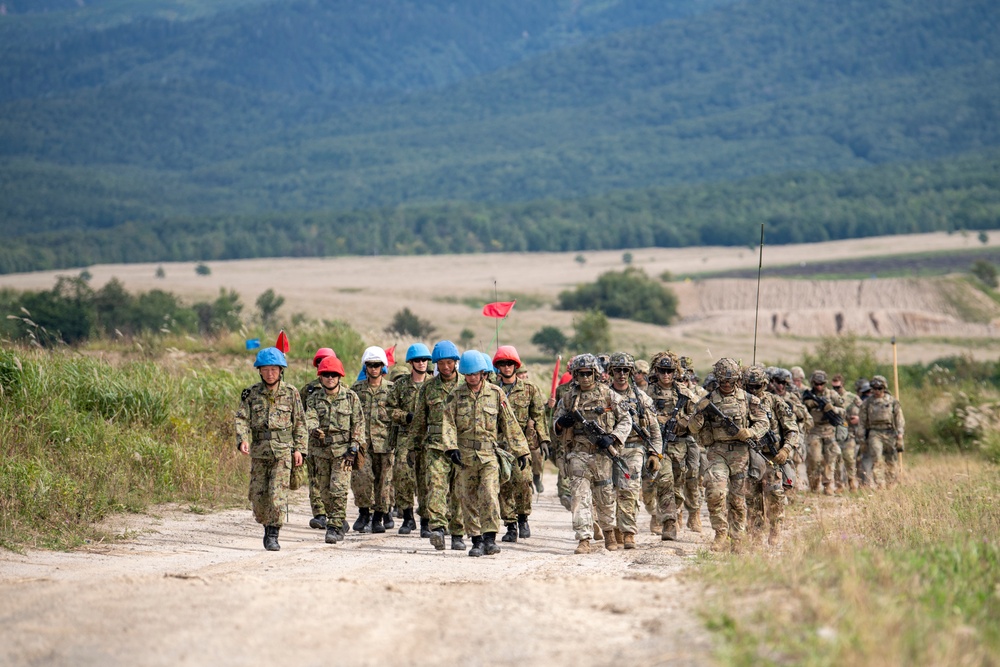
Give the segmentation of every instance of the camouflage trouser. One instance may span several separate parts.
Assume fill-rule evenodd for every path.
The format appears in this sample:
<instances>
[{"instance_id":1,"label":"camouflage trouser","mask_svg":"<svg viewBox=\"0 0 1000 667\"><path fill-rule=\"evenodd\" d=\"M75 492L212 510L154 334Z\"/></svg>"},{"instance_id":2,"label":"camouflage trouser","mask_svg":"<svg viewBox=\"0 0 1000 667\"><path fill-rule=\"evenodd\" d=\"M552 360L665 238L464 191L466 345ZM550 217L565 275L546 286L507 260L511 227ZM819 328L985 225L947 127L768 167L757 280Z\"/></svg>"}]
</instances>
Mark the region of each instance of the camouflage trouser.
<instances>
[{"instance_id":1,"label":"camouflage trouser","mask_svg":"<svg viewBox=\"0 0 1000 667\"><path fill-rule=\"evenodd\" d=\"M500 524L499 481L499 469L496 456L490 456L485 462L480 461L474 450L463 450L462 455L464 467L459 469L459 484L465 531L471 536L480 536L486 533L495 533L499 531Z\"/></svg>"},{"instance_id":2,"label":"camouflage trouser","mask_svg":"<svg viewBox=\"0 0 1000 667\"><path fill-rule=\"evenodd\" d=\"M637 447L626 446L622 454L631 478L627 482L626 487L615 489L616 495L616 526L622 533L637 534L637 517L638 507L641 491L641 479L645 458L645 446L640 442Z\"/></svg>"},{"instance_id":3,"label":"camouflage trouser","mask_svg":"<svg viewBox=\"0 0 1000 667\"><path fill-rule=\"evenodd\" d=\"M819 492L821 484L832 489L835 485L834 475L839 465L841 451L831 430L828 434L824 431L810 433L807 442L807 474L811 490Z\"/></svg>"},{"instance_id":4,"label":"camouflage trouser","mask_svg":"<svg viewBox=\"0 0 1000 667\"><path fill-rule=\"evenodd\" d=\"M669 467L673 476L674 506L678 509L684 506L684 492L686 477L687 455L687 443L682 437L664 445L664 459L661 463Z\"/></svg>"},{"instance_id":5,"label":"camouflage trouser","mask_svg":"<svg viewBox=\"0 0 1000 667\"><path fill-rule=\"evenodd\" d=\"M286 455L278 458L251 458L250 478L248 498L252 506L254 517L257 522L266 526L282 526L287 497L287 493L292 463L292 456L290 452Z\"/></svg>"},{"instance_id":6,"label":"camouflage trouser","mask_svg":"<svg viewBox=\"0 0 1000 667\"><path fill-rule=\"evenodd\" d=\"M342 469L343 457L327 457L321 458L310 456L315 465L317 485L320 489L323 504L326 508L326 514L329 525L340 526L346 518L348 491L351 481L351 471Z\"/></svg>"},{"instance_id":7,"label":"camouflage trouser","mask_svg":"<svg viewBox=\"0 0 1000 667\"><path fill-rule=\"evenodd\" d=\"M699 514L701 506L701 487L700 478L702 453L700 447L693 437L688 436L682 439L686 441L686 452L684 478L682 483L683 489L683 505L691 514ZM680 505L676 508L680 511ZM677 481L675 476L675 486Z\"/></svg>"},{"instance_id":8,"label":"camouflage trouser","mask_svg":"<svg viewBox=\"0 0 1000 667\"><path fill-rule=\"evenodd\" d=\"M595 516L598 524L603 531L613 530L615 518L615 495L612 479L612 462L609 457L595 453L573 451L566 455L566 464L571 494L572 521L577 540L592 539Z\"/></svg>"},{"instance_id":9,"label":"camouflage trouser","mask_svg":"<svg viewBox=\"0 0 1000 667\"><path fill-rule=\"evenodd\" d=\"M374 503L374 479L372 465L372 455L366 447L364 465L359 469L353 469L351 477L351 487L354 497L355 506L359 508L366 508L370 509Z\"/></svg>"},{"instance_id":10,"label":"camouflage trouser","mask_svg":"<svg viewBox=\"0 0 1000 667\"><path fill-rule=\"evenodd\" d=\"M542 475L544 471L544 459L540 447L531 450L531 463L530 468L532 475Z\"/></svg>"},{"instance_id":11,"label":"camouflage trouser","mask_svg":"<svg viewBox=\"0 0 1000 667\"><path fill-rule=\"evenodd\" d=\"M888 430L871 430L868 435L866 452L862 462L868 485L873 484L878 487L883 487L894 484L898 479L898 452L896 448L896 437L894 431Z\"/></svg>"},{"instance_id":12,"label":"camouflage trouser","mask_svg":"<svg viewBox=\"0 0 1000 667\"><path fill-rule=\"evenodd\" d=\"M657 523L662 525L669 520L674 521L678 518L676 501L677 497L674 472L668 458L664 456L660 468L652 482L653 486L655 512L652 513Z\"/></svg>"},{"instance_id":13,"label":"camouflage trouser","mask_svg":"<svg viewBox=\"0 0 1000 667\"><path fill-rule=\"evenodd\" d=\"M458 472L450 458L444 451L433 449L426 449L423 459L427 489L426 502L425 506L430 529L447 528L450 535L463 535L463 524L461 518L461 506L459 494L456 488Z\"/></svg>"},{"instance_id":14,"label":"camouflage trouser","mask_svg":"<svg viewBox=\"0 0 1000 667\"><path fill-rule=\"evenodd\" d=\"M305 461L308 477L308 482L309 500L311 511L313 516L326 515L326 510L322 498L320 484L317 475L315 456L311 453L305 457Z\"/></svg>"},{"instance_id":15,"label":"camouflage trouser","mask_svg":"<svg viewBox=\"0 0 1000 667\"><path fill-rule=\"evenodd\" d=\"M656 486L656 476L658 473L653 474L644 469L642 476L641 483L641 500L646 510L651 516L656 517L657 513ZM667 459L661 460L661 470L667 465ZM671 495L673 492L671 487Z\"/></svg>"},{"instance_id":16,"label":"camouflage trouser","mask_svg":"<svg viewBox=\"0 0 1000 667\"><path fill-rule=\"evenodd\" d=\"M851 488L857 488L857 464L855 459L856 447L856 443L853 436L849 436L846 440L840 442L839 444L846 475L847 485Z\"/></svg>"},{"instance_id":17,"label":"camouflage trouser","mask_svg":"<svg viewBox=\"0 0 1000 667\"><path fill-rule=\"evenodd\" d=\"M422 451L413 451L414 464L413 468L416 487L416 493L418 506L416 511L421 518L430 518L426 511L426 504L427 486L425 468L424 456Z\"/></svg>"},{"instance_id":18,"label":"camouflage trouser","mask_svg":"<svg viewBox=\"0 0 1000 667\"><path fill-rule=\"evenodd\" d=\"M397 447L395 454L393 476L394 496L394 504L402 510L411 509L414 505L414 500L417 490L416 483L415 466L410 463L410 459L416 457L410 454L406 447Z\"/></svg>"},{"instance_id":19,"label":"camouflage trouser","mask_svg":"<svg viewBox=\"0 0 1000 667\"><path fill-rule=\"evenodd\" d=\"M785 493L781 477L780 470L767 464L764 468L763 477L758 481L751 480L747 485L747 493L748 527L753 533L768 527L780 528L785 512Z\"/></svg>"},{"instance_id":20,"label":"camouflage trouser","mask_svg":"<svg viewBox=\"0 0 1000 667\"><path fill-rule=\"evenodd\" d=\"M739 539L745 533L747 516L745 490L749 459L748 446L744 444L713 444L707 451L708 465L706 477L706 498L712 527L716 532L727 533L735 539Z\"/></svg>"},{"instance_id":21,"label":"camouflage trouser","mask_svg":"<svg viewBox=\"0 0 1000 667\"><path fill-rule=\"evenodd\" d=\"M568 476L566 473L566 454L564 445L558 438L551 443L551 453L553 462L557 469L557 497L561 499L568 498L572 495Z\"/></svg>"},{"instance_id":22,"label":"camouflage trouser","mask_svg":"<svg viewBox=\"0 0 1000 667\"><path fill-rule=\"evenodd\" d=\"M522 471L516 462L512 467L512 473L509 481L500 485L499 494L500 511L503 524L516 523L519 514L530 515L533 490L532 479L529 467Z\"/></svg>"},{"instance_id":23,"label":"camouflage trouser","mask_svg":"<svg viewBox=\"0 0 1000 667\"><path fill-rule=\"evenodd\" d=\"M373 503L372 507L374 511L386 513L391 511L394 493L393 484L394 455L392 452L371 454L371 459L373 487L372 491Z\"/></svg>"}]
</instances>

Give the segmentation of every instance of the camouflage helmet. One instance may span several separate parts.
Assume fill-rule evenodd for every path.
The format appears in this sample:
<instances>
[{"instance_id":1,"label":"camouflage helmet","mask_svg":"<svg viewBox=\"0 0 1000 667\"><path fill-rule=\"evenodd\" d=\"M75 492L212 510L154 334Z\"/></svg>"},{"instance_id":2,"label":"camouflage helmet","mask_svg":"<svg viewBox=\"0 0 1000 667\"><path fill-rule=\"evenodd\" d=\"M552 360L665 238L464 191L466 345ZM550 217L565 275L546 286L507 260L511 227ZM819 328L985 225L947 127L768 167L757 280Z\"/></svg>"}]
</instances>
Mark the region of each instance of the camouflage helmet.
<instances>
[{"instance_id":1,"label":"camouflage helmet","mask_svg":"<svg viewBox=\"0 0 1000 667\"><path fill-rule=\"evenodd\" d=\"M648 374L650 371L650 365L648 361L642 360L635 360L635 368L636 372L644 374Z\"/></svg>"},{"instance_id":2,"label":"camouflage helmet","mask_svg":"<svg viewBox=\"0 0 1000 667\"><path fill-rule=\"evenodd\" d=\"M827 384L827 375L825 371L821 370L814 370L810 377L810 382L815 385L816 384Z\"/></svg>"},{"instance_id":3,"label":"camouflage helmet","mask_svg":"<svg viewBox=\"0 0 1000 667\"><path fill-rule=\"evenodd\" d=\"M736 382L741 378L741 371L739 363L734 358L722 357L713 365L713 373L717 382L729 381Z\"/></svg>"},{"instance_id":4,"label":"camouflage helmet","mask_svg":"<svg viewBox=\"0 0 1000 667\"><path fill-rule=\"evenodd\" d=\"M743 380L746 386L752 386L761 387L769 382L765 368L762 365L756 364L744 370Z\"/></svg>"},{"instance_id":5,"label":"camouflage helmet","mask_svg":"<svg viewBox=\"0 0 1000 667\"><path fill-rule=\"evenodd\" d=\"M609 368L610 356L608 353L601 353L596 356L599 365L598 367L601 372L608 372Z\"/></svg>"},{"instance_id":6,"label":"camouflage helmet","mask_svg":"<svg viewBox=\"0 0 1000 667\"><path fill-rule=\"evenodd\" d=\"M861 392L864 385L869 384L869 388L870 390L870 385L867 378L861 377L856 380L854 384L855 390L857 392Z\"/></svg>"},{"instance_id":7,"label":"camouflage helmet","mask_svg":"<svg viewBox=\"0 0 1000 667\"><path fill-rule=\"evenodd\" d=\"M679 358L679 362L682 368L686 370L693 368L693 359L689 356L682 356Z\"/></svg>"},{"instance_id":8,"label":"camouflage helmet","mask_svg":"<svg viewBox=\"0 0 1000 667\"><path fill-rule=\"evenodd\" d=\"M857 387L857 391L860 395L871 391L872 388L869 382L866 379L861 385Z\"/></svg>"},{"instance_id":9,"label":"camouflage helmet","mask_svg":"<svg viewBox=\"0 0 1000 667\"><path fill-rule=\"evenodd\" d=\"M790 374L793 380L796 379L800 379L805 380L805 375L804 370L799 366L793 366L790 370Z\"/></svg>"},{"instance_id":10,"label":"camouflage helmet","mask_svg":"<svg viewBox=\"0 0 1000 667\"><path fill-rule=\"evenodd\" d=\"M617 352L610 355L607 367L609 369L620 368L624 367L634 371L636 368L636 364L634 358L631 354L624 352Z\"/></svg>"},{"instance_id":11,"label":"camouflage helmet","mask_svg":"<svg viewBox=\"0 0 1000 667\"><path fill-rule=\"evenodd\" d=\"M656 354L654 357L652 366L655 368L660 368L668 370L675 370L681 365L677 355L671 352L667 351Z\"/></svg>"},{"instance_id":12,"label":"camouflage helmet","mask_svg":"<svg viewBox=\"0 0 1000 667\"><path fill-rule=\"evenodd\" d=\"M600 371L600 367L599 362L596 356L588 353L584 353L576 356L570 361L569 367L569 371L574 374L578 371L584 369L590 369L596 371Z\"/></svg>"},{"instance_id":13,"label":"camouflage helmet","mask_svg":"<svg viewBox=\"0 0 1000 667\"><path fill-rule=\"evenodd\" d=\"M788 369L782 368L778 370L780 370L781 376L784 380L786 384L792 384L793 378L791 371Z\"/></svg>"},{"instance_id":14,"label":"camouflage helmet","mask_svg":"<svg viewBox=\"0 0 1000 667\"><path fill-rule=\"evenodd\" d=\"M887 387L887 381L885 377L881 375L874 375L870 382L871 389L879 389L877 388L886 389Z\"/></svg>"},{"instance_id":15,"label":"camouflage helmet","mask_svg":"<svg viewBox=\"0 0 1000 667\"><path fill-rule=\"evenodd\" d=\"M782 369L778 367L774 366L769 366L764 370L767 376L771 381L782 376Z\"/></svg>"},{"instance_id":16,"label":"camouflage helmet","mask_svg":"<svg viewBox=\"0 0 1000 667\"><path fill-rule=\"evenodd\" d=\"M714 390L717 386L717 382L714 373L710 372L705 378L703 384L703 388L709 391Z\"/></svg>"}]
</instances>

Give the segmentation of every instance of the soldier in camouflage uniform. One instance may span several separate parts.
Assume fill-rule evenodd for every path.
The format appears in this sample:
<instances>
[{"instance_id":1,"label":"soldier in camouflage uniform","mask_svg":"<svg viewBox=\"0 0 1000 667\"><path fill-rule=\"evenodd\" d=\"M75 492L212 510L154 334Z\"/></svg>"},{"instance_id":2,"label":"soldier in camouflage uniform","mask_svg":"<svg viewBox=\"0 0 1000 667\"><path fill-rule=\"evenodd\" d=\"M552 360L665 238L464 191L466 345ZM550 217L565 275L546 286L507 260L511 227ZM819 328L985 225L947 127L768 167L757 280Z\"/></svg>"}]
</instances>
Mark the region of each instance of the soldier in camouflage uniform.
<instances>
[{"instance_id":1,"label":"soldier in camouflage uniform","mask_svg":"<svg viewBox=\"0 0 1000 667\"><path fill-rule=\"evenodd\" d=\"M326 530L325 541L331 545L343 540L348 491L351 481L351 472L357 463L357 454L365 445L365 425L361 402L356 393L342 384L345 371L339 359L331 356L323 359L318 368L319 385L308 384L304 402L306 423L309 433L309 456L314 462L323 503L328 514L323 517Z\"/></svg>"},{"instance_id":2,"label":"soldier in camouflage uniform","mask_svg":"<svg viewBox=\"0 0 1000 667\"><path fill-rule=\"evenodd\" d=\"M532 424L532 430L525 431L525 436L528 440L531 451L531 469L532 483L536 492L540 494L544 492L544 486L542 478L544 471L544 462L551 457L551 442L547 443L546 449L541 448L543 443L537 431L537 424L548 423L550 417L547 402L543 402L544 419ZM536 386L530 381L528 370L522 366L514 374L519 381ZM547 434L548 430L546 425L545 429Z\"/></svg>"},{"instance_id":3,"label":"soldier in camouflage uniform","mask_svg":"<svg viewBox=\"0 0 1000 667\"><path fill-rule=\"evenodd\" d=\"M632 422L632 429L626 440L622 457L626 462L631 477L624 486L616 489L617 513L617 524L614 530L616 541L626 549L634 549L637 530L637 515L641 489L641 482L644 471L655 477L660 469L660 461L663 457L659 426L653 401L630 380L636 366L634 359L629 353L617 352L611 355L610 364L612 382L611 387L628 409Z\"/></svg>"},{"instance_id":4,"label":"soldier in camouflage uniform","mask_svg":"<svg viewBox=\"0 0 1000 667\"><path fill-rule=\"evenodd\" d=\"M645 360L635 360L635 371L633 377L633 382L641 391L645 391L649 384L650 364Z\"/></svg>"},{"instance_id":5,"label":"soldier in camouflage uniform","mask_svg":"<svg viewBox=\"0 0 1000 667\"><path fill-rule=\"evenodd\" d=\"M352 475L352 488L359 511L359 516L353 527L355 531L381 533L394 526L391 515L392 503L393 444L390 440L390 429L392 425L386 403L393 384L383 373L388 366L386 354L382 348L373 346L366 349L362 357L366 376L350 387L360 398L365 419L366 462L360 473ZM369 514L374 508L374 515Z\"/></svg>"},{"instance_id":6,"label":"soldier in camouflage uniform","mask_svg":"<svg viewBox=\"0 0 1000 667\"><path fill-rule=\"evenodd\" d=\"M775 367L768 367L767 371L771 381L771 391L787 402L795 417L799 432L799 443L792 453L792 460L797 472L797 481L801 475L799 470L805 459L805 435L814 427L813 419L809 411L802 402L800 395L789 387L793 386L791 372L787 369ZM790 489L788 498L793 499L796 489Z\"/></svg>"},{"instance_id":7,"label":"soldier in camouflage uniform","mask_svg":"<svg viewBox=\"0 0 1000 667\"><path fill-rule=\"evenodd\" d=\"M561 438L555 438L550 446L552 459L557 469L557 493L560 503L567 511L571 511L571 491L569 483L569 478L566 472L565 459L566 451ZM551 408L547 416L547 424L553 423L555 409L559 401L570 391L572 383L572 374L567 372L560 379L560 383L557 387L554 397L550 398Z\"/></svg>"},{"instance_id":8,"label":"soldier in camouflage uniform","mask_svg":"<svg viewBox=\"0 0 1000 667\"><path fill-rule=\"evenodd\" d=\"M533 458L535 450L548 459L550 445L550 438L545 420L544 403L540 392L536 386L517 377L515 372L522 366L517 351L513 346L500 346L492 359L492 365L498 369L499 385L506 397L506 401L514 415L527 441ZM527 521L532 509L533 479L525 471L513 470L510 480L501 486L500 502L501 516L507 530L502 541L514 543L519 538L530 538L530 527ZM503 439L500 444L505 450L512 451L510 443Z\"/></svg>"},{"instance_id":9,"label":"soldier in camouflage uniform","mask_svg":"<svg viewBox=\"0 0 1000 667\"><path fill-rule=\"evenodd\" d=\"M303 465L302 452L307 448L307 432L301 400L296 389L282 380L283 369L288 365L283 353L273 347L258 351L254 365L260 374L261 382L243 391L239 407L235 415L235 427L238 451L251 457L250 480L248 498L251 503L255 520L265 527L263 547L271 552L279 550L278 536L282 524L282 507L286 505L286 496L292 467Z\"/></svg>"},{"instance_id":10,"label":"soldier in camouflage uniform","mask_svg":"<svg viewBox=\"0 0 1000 667\"><path fill-rule=\"evenodd\" d=\"M313 517L309 522L310 527L316 529L326 529L327 512L322 500L322 495L313 458L307 454L305 458L309 484L309 501ZM313 364L316 369L325 357L336 356L332 348L319 348L313 357ZM304 385L300 390L300 396L304 406L307 394L312 390L321 386L319 376Z\"/></svg>"},{"instance_id":11,"label":"soldier in camouflage uniform","mask_svg":"<svg viewBox=\"0 0 1000 667\"><path fill-rule=\"evenodd\" d=\"M606 453L616 453L631 432L632 425L628 411L616 394L606 385L600 382L599 361L591 354L580 354L571 361L570 366L574 381L567 393L557 404L554 416L556 435L565 434L566 458L565 463L570 481L573 524L579 542L575 554L590 553L596 514L596 524L602 529L607 550L617 550L617 542L613 533L615 518L615 494L613 489L612 461ZM578 411L587 422L596 422L603 434L592 439L575 416Z\"/></svg>"},{"instance_id":12,"label":"soldier in camouflage uniform","mask_svg":"<svg viewBox=\"0 0 1000 667\"><path fill-rule=\"evenodd\" d=\"M677 355L670 352L662 352L654 357L652 365L657 380L646 390L655 406L661 430L668 427L667 423L673 419L672 433L663 433L664 456L671 462L660 474L657 481L659 513L657 517L662 526L661 535L664 539L676 539L676 521L681 518L681 508L688 508L688 528L695 532L701 532L701 496L699 488L699 476L701 465L701 454L699 446L688 430L687 424L695 409L696 399L678 378L681 368ZM664 502L668 484L672 489L674 498L672 503ZM669 472L673 480L667 480Z\"/></svg>"},{"instance_id":13,"label":"soldier in camouflage uniform","mask_svg":"<svg viewBox=\"0 0 1000 667\"><path fill-rule=\"evenodd\" d=\"M485 380L488 366L485 356L474 350L468 350L462 355L459 370L466 380L448 398L444 411L442 426L442 443L448 456L459 468L459 486L465 527L473 543L469 556L493 555L501 551L494 541L501 522L499 469L497 457L498 436L502 436L505 446L517 459L517 468L522 472L526 470L530 454L528 444L514 414L508 406L502 388Z\"/></svg>"},{"instance_id":14,"label":"soldier in camouflage uniform","mask_svg":"<svg viewBox=\"0 0 1000 667\"><path fill-rule=\"evenodd\" d=\"M788 460L798 444L799 433L797 423L790 407L782 398L767 390L768 380L766 369L758 364L747 369L744 374L744 386L746 391L759 399L769 422L769 430L777 439L777 454L768 461L761 453L759 461L760 475L758 480L750 486L748 497L748 522L750 529L755 532L768 527L768 544L774 546L778 544L785 505L785 487L780 467Z\"/></svg>"},{"instance_id":15,"label":"soldier in camouflage uniform","mask_svg":"<svg viewBox=\"0 0 1000 667\"><path fill-rule=\"evenodd\" d=\"M839 442L847 485L850 491L856 491L858 487L856 452L857 448L856 437L861 401L857 395L847 390L844 384L843 375L838 373L831 378L831 389L842 397L847 422L842 430L838 428L838 436L843 436Z\"/></svg>"},{"instance_id":16,"label":"soldier in camouflage uniform","mask_svg":"<svg viewBox=\"0 0 1000 667\"><path fill-rule=\"evenodd\" d=\"M814 424L807 435L807 456L806 461L810 490L819 493L821 483L825 495L832 495L837 492L834 473L838 468L841 455L840 447L836 439L836 421L843 421L845 415L843 400L839 394L826 391L827 375L823 370L815 370L810 377L811 389L803 392L802 398L813 419Z\"/></svg>"},{"instance_id":17,"label":"soldier in camouflage uniform","mask_svg":"<svg viewBox=\"0 0 1000 667\"><path fill-rule=\"evenodd\" d=\"M427 491L425 506L427 511L428 537L437 550L444 550L444 538L446 527L452 537L451 544L453 550L465 550L459 494L457 490L458 468L446 452L442 438L442 428L445 405L449 396L459 386L457 363L459 359L458 348L450 341L438 341L432 351L432 360L436 365L438 374L422 384L416 400L410 431L413 447L421 457Z\"/></svg>"},{"instance_id":18,"label":"soldier in camouflage uniform","mask_svg":"<svg viewBox=\"0 0 1000 667\"><path fill-rule=\"evenodd\" d=\"M870 382L872 394L863 402L859 412L859 424L866 434L867 445L863 462L867 480L879 487L893 486L898 480L899 454L904 451L905 420L898 400L887 391L887 382L884 376L875 375Z\"/></svg>"},{"instance_id":19,"label":"soldier in camouflage uniform","mask_svg":"<svg viewBox=\"0 0 1000 667\"><path fill-rule=\"evenodd\" d=\"M386 405L396 430L395 465L393 476L393 482L395 489L395 505L401 509L403 520L398 532L403 535L408 534L417 527L414 516L414 496L417 496L422 525L424 521L424 499L426 490L416 453L413 449L409 432L410 425L414 417L414 410L418 392L426 378L431 355L427 347L421 343L415 343L408 348L405 361L411 366L409 374L399 378L393 383Z\"/></svg>"},{"instance_id":20,"label":"soldier in camouflage uniform","mask_svg":"<svg viewBox=\"0 0 1000 667\"><path fill-rule=\"evenodd\" d=\"M857 474L859 486L866 486L870 485L870 478L866 478L866 473L863 463L867 449L866 434L860 423L860 406L871 394L871 389L870 382L865 378L860 378L854 382L859 404L858 414L859 418L858 424L854 428L854 436L857 443L856 464Z\"/></svg>"},{"instance_id":21,"label":"soldier in camouflage uniform","mask_svg":"<svg viewBox=\"0 0 1000 667\"><path fill-rule=\"evenodd\" d=\"M707 449L706 500L715 537L711 549L720 551L730 546L739 551L746 531L746 478L749 460L749 440L762 438L768 428L768 420L758 398L745 392L737 386L741 376L739 364L732 358L721 358L712 369L719 387L698 402L696 413L690 418L689 428L692 433L702 433ZM713 404L726 420L712 409Z\"/></svg>"}]
</instances>

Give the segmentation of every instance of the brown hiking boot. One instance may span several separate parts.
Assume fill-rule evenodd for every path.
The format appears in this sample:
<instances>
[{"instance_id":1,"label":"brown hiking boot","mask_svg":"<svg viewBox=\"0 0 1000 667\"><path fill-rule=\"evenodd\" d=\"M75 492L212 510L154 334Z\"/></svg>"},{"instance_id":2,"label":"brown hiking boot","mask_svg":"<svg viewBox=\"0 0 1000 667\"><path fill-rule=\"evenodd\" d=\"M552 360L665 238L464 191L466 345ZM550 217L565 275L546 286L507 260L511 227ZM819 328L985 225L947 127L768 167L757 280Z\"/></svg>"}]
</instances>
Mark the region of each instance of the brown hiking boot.
<instances>
[{"instance_id":1,"label":"brown hiking boot","mask_svg":"<svg viewBox=\"0 0 1000 667\"><path fill-rule=\"evenodd\" d=\"M623 535L624 539L624 549L628 550L631 549L635 549L636 545L635 540L635 535L626 533Z\"/></svg>"},{"instance_id":2,"label":"brown hiking boot","mask_svg":"<svg viewBox=\"0 0 1000 667\"><path fill-rule=\"evenodd\" d=\"M599 540L605 539L604 534L600 526L594 521L593 527L594 539Z\"/></svg>"},{"instance_id":3,"label":"brown hiking boot","mask_svg":"<svg viewBox=\"0 0 1000 667\"><path fill-rule=\"evenodd\" d=\"M858 491L859 486L857 480L855 479L850 479L849 482L849 488L850 492L854 492Z\"/></svg>"},{"instance_id":4,"label":"brown hiking boot","mask_svg":"<svg viewBox=\"0 0 1000 667\"><path fill-rule=\"evenodd\" d=\"M714 539L709 549L714 552L721 552L729 550L729 544L728 533L725 531L716 531Z\"/></svg>"},{"instance_id":5,"label":"brown hiking boot","mask_svg":"<svg viewBox=\"0 0 1000 667\"><path fill-rule=\"evenodd\" d=\"M591 545L589 539L581 539L574 553L578 555L591 553Z\"/></svg>"},{"instance_id":6,"label":"brown hiking boot","mask_svg":"<svg viewBox=\"0 0 1000 667\"><path fill-rule=\"evenodd\" d=\"M651 516L650 523L650 532L653 534L660 534L661 526L654 516Z\"/></svg>"},{"instance_id":7,"label":"brown hiking boot","mask_svg":"<svg viewBox=\"0 0 1000 667\"><path fill-rule=\"evenodd\" d=\"M825 485L823 490L823 494L827 496L831 496L835 493L833 485L829 485Z\"/></svg>"},{"instance_id":8,"label":"brown hiking boot","mask_svg":"<svg viewBox=\"0 0 1000 667\"><path fill-rule=\"evenodd\" d=\"M607 550L612 551L616 551L618 548L618 543L615 537L615 530L609 530L605 532L605 546Z\"/></svg>"},{"instance_id":9,"label":"brown hiking boot","mask_svg":"<svg viewBox=\"0 0 1000 667\"><path fill-rule=\"evenodd\" d=\"M661 541L676 541L677 537L677 522L669 520L664 522L661 533Z\"/></svg>"},{"instance_id":10,"label":"brown hiking boot","mask_svg":"<svg viewBox=\"0 0 1000 667\"><path fill-rule=\"evenodd\" d=\"M768 545L774 547L780 545L780 526L774 525L770 527L767 541Z\"/></svg>"},{"instance_id":11,"label":"brown hiking boot","mask_svg":"<svg viewBox=\"0 0 1000 667\"><path fill-rule=\"evenodd\" d=\"M615 541L619 545L624 545L624 539L623 532L619 529L615 527L614 532Z\"/></svg>"},{"instance_id":12,"label":"brown hiking boot","mask_svg":"<svg viewBox=\"0 0 1000 667\"><path fill-rule=\"evenodd\" d=\"M702 531L700 512L696 511L689 512L687 524L688 529L696 533L701 533Z\"/></svg>"}]
</instances>

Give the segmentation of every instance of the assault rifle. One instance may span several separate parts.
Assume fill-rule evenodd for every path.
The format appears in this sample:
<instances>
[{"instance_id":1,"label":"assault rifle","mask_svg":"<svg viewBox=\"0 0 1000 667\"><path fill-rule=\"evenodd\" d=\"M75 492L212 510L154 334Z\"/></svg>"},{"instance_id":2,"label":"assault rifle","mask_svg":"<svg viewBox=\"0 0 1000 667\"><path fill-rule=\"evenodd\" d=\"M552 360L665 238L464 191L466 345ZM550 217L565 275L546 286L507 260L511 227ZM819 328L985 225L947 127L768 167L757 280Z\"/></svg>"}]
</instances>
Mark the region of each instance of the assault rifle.
<instances>
[{"instance_id":1,"label":"assault rifle","mask_svg":"<svg viewBox=\"0 0 1000 667\"><path fill-rule=\"evenodd\" d=\"M677 437L675 431L679 413L689 401L689 396L678 393L678 398L675 407L671 413L669 418L661 427L661 435L664 445L676 441Z\"/></svg>"},{"instance_id":2,"label":"assault rifle","mask_svg":"<svg viewBox=\"0 0 1000 667\"><path fill-rule=\"evenodd\" d=\"M843 425L843 418L834 411L834 406L826 399L818 395L808 389L802 392L802 401L811 400L820 408L823 413L823 418L834 427Z\"/></svg>"},{"instance_id":3,"label":"assault rifle","mask_svg":"<svg viewBox=\"0 0 1000 667\"><path fill-rule=\"evenodd\" d=\"M769 429L761 438L752 438L747 441L748 446L762 455L772 466L777 468L781 474L783 487L793 487L795 483L794 470L791 464L787 461L779 466L772 461L780 450L780 437ZM726 431L730 436L734 436L739 432L740 428L732 418L721 411L713 402L709 402L705 410L721 420Z\"/></svg>"},{"instance_id":4,"label":"assault rifle","mask_svg":"<svg viewBox=\"0 0 1000 667\"><path fill-rule=\"evenodd\" d=\"M579 409L576 409L571 413L576 423L582 428L587 438L603 453L611 459L614 467L626 480L630 480L631 476L624 461L617 450L614 446L603 447L597 443L601 436L610 435L595 421L587 420Z\"/></svg>"},{"instance_id":5,"label":"assault rifle","mask_svg":"<svg viewBox=\"0 0 1000 667\"><path fill-rule=\"evenodd\" d=\"M637 434L644 444L648 452L657 456L657 458L662 460L663 456L655 447L647 430L641 424L641 417L635 407L629 404L628 409L632 417L632 430Z\"/></svg>"}]
</instances>

